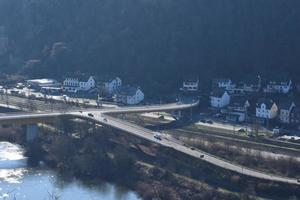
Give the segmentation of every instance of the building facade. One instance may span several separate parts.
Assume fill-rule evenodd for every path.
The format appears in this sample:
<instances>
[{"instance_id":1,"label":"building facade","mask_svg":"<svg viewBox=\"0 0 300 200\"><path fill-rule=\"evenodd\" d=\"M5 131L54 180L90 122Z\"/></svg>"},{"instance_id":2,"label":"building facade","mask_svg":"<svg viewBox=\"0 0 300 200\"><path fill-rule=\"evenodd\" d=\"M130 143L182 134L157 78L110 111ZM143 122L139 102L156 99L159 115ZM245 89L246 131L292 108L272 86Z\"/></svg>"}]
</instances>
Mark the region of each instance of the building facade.
<instances>
[{"instance_id":1,"label":"building facade","mask_svg":"<svg viewBox=\"0 0 300 200\"><path fill-rule=\"evenodd\" d=\"M91 76L86 80L72 77L66 78L63 82L63 88L65 91L75 93L79 91L88 91L96 87L96 81L94 77L92 76Z\"/></svg>"},{"instance_id":2,"label":"building facade","mask_svg":"<svg viewBox=\"0 0 300 200\"><path fill-rule=\"evenodd\" d=\"M199 87L199 79L195 78L187 78L189 79L185 79L183 82L183 85L182 90L185 92L197 92Z\"/></svg>"},{"instance_id":3,"label":"building facade","mask_svg":"<svg viewBox=\"0 0 300 200\"><path fill-rule=\"evenodd\" d=\"M121 103L129 105L133 105L138 104L144 100L144 94L139 87L125 86L124 86L120 88L115 97L116 101L119 103Z\"/></svg>"},{"instance_id":4,"label":"building facade","mask_svg":"<svg viewBox=\"0 0 300 200\"><path fill-rule=\"evenodd\" d=\"M230 96L227 91L223 90L214 90L211 95L210 97L210 101L211 107L218 108L223 108L228 105L229 105L230 101Z\"/></svg>"},{"instance_id":5,"label":"building facade","mask_svg":"<svg viewBox=\"0 0 300 200\"><path fill-rule=\"evenodd\" d=\"M277 117L278 113L278 107L274 101L270 99L259 99L256 105L256 117L260 118L269 119L273 119Z\"/></svg>"},{"instance_id":6,"label":"building facade","mask_svg":"<svg viewBox=\"0 0 300 200\"><path fill-rule=\"evenodd\" d=\"M279 118L281 123L288 124L290 123L290 118L292 109L296 106L294 102L290 101L286 102L285 102L281 104L279 104Z\"/></svg>"},{"instance_id":7,"label":"building facade","mask_svg":"<svg viewBox=\"0 0 300 200\"><path fill-rule=\"evenodd\" d=\"M290 92L292 88L292 81L290 80L286 80L288 81L269 81L265 88L264 87L264 92L269 93L279 93L286 94Z\"/></svg>"},{"instance_id":8,"label":"building facade","mask_svg":"<svg viewBox=\"0 0 300 200\"><path fill-rule=\"evenodd\" d=\"M101 93L108 95L111 95L117 92L117 91L122 85L122 80L118 77L113 78L103 79L99 81L98 85L99 89L100 87Z\"/></svg>"}]
</instances>

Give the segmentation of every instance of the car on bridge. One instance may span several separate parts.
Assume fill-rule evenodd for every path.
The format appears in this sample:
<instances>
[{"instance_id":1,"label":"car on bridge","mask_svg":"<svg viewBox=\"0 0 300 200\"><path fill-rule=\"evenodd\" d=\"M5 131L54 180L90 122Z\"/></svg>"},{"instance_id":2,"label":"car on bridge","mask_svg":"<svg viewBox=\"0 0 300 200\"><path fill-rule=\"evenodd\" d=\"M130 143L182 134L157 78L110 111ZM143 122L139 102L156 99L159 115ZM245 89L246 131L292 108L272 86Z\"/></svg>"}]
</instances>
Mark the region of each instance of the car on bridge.
<instances>
[{"instance_id":1,"label":"car on bridge","mask_svg":"<svg viewBox=\"0 0 300 200\"><path fill-rule=\"evenodd\" d=\"M162 140L161 135L160 133L155 133L154 136L154 138L158 140Z\"/></svg>"}]
</instances>

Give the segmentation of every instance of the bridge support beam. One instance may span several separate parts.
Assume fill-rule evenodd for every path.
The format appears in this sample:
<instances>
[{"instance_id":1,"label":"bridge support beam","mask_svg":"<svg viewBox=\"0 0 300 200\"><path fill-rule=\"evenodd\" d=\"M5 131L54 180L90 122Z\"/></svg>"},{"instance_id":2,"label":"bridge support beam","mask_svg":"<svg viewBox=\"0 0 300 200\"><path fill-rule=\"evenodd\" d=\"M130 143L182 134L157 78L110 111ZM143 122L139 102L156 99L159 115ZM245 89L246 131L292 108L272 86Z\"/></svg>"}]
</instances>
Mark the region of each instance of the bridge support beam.
<instances>
[{"instance_id":1,"label":"bridge support beam","mask_svg":"<svg viewBox=\"0 0 300 200\"><path fill-rule=\"evenodd\" d=\"M30 125L26 125L26 142L32 142L36 139L38 138L38 128L37 124L28 124Z\"/></svg>"}]
</instances>

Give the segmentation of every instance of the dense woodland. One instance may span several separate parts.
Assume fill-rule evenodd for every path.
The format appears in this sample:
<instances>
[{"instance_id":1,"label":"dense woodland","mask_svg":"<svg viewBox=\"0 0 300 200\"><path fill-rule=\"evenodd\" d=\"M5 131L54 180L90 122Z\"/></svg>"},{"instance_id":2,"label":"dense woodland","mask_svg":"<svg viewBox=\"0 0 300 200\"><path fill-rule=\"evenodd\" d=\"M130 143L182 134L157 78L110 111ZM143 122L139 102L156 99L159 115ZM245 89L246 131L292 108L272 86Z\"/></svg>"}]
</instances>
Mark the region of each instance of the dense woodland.
<instances>
[{"instance_id":1,"label":"dense woodland","mask_svg":"<svg viewBox=\"0 0 300 200\"><path fill-rule=\"evenodd\" d=\"M192 74L198 76L203 84L208 83L212 77L228 77L242 79L248 76L260 74L266 77L288 76L295 79L299 79L300 69L300 11L300 0L294 0L196 0L76 0L0 0L0 25L6 26L6 34L9 39L9 50L6 56L1 56L1 71L18 72L35 77L48 76L56 78L64 73L76 70L99 74L114 74L120 76L129 83L139 83L143 88L161 92L177 88L180 81L183 77Z\"/></svg>"}]
</instances>

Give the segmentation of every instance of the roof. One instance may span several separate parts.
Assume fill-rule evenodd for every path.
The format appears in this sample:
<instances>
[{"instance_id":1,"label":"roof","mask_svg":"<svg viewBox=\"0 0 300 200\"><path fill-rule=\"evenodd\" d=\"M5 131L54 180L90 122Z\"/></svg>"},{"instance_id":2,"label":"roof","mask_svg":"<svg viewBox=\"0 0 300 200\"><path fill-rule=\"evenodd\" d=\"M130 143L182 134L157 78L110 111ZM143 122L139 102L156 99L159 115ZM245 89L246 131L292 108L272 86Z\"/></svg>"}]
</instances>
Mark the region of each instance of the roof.
<instances>
[{"instance_id":1,"label":"roof","mask_svg":"<svg viewBox=\"0 0 300 200\"><path fill-rule=\"evenodd\" d=\"M287 110L288 110L292 107L290 106L295 102L291 99L287 98L285 99L279 100L279 101L278 105L280 109Z\"/></svg>"},{"instance_id":2,"label":"roof","mask_svg":"<svg viewBox=\"0 0 300 200\"><path fill-rule=\"evenodd\" d=\"M76 72L72 73L67 73L66 78L66 79L69 78L73 78L78 79L78 81L82 82L86 82L91 76L91 75L84 73L79 72Z\"/></svg>"},{"instance_id":3,"label":"roof","mask_svg":"<svg viewBox=\"0 0 300 200\"><path fill-rule=\"evenodd\" d=\"M292 80L286 79L288 80L274 80L268 81L268 85L277 85L288 86L291 81Z\"/></svg>"},{"instance_id":4,"label":"roof","mask_svg":"<svg viewBox=\"0 0 300 200\"><path fill-rule=\"evenodd\" d=\"M211 96L221 98L224 94L226 91L227 90L221 89L216 89L211 92Z\"/></svg>"},{"instance_id":5,"label":"roof","mask_svg":"<svg viewBox=\"0 0 300 200\"><path fill-rule=\"evenodd\" d=\"M187 77L184 79L184 82L198 82L199 80L199 78L191 76Z\"/></svg>"},{"instance_id":6,"label":"roof","mask_svg":"<svg viewBox=\"0 0 300 200\"><path fill-rule=\"evenodd\" d=\"M230 106L243 107L248 100L246 97L242 96L236 96L232 98L231 97Z\"/></svg>"},{"instance_id":7,"label":"roof","mask_svg":"<svg viewBox=\"0 0 300 200\"><path fill-rule=\"evenodd\" d=\"M231 79L227 78L217 78L212 80L214 81L212 82L217 83L227 83L231 81Z\"/></svg>"},{"instance_id":8,"label":"roof","mask_svg":"<svg viewBox=\"0 0 300 200\"><path fill-rule=\"evenodd\" d=\"M261 98L257 100L257 104L255 104L259 107L263 104L265 104L267 109L270 109L273 105L275 103L272 99L266 98Z\"/></svg>"},{"instance_id":9,"label":"roof","mask_svg":"<svg viewBox=\"0 0 300 200\"><path fill-rule=\"evenodd\" d=\"M119 78L115 76L103 76L95 78L98 80L96 81L103 82L109 82L114 81L112 80Z\"/></svg>"},{"instance_id":10,"label":"roof","mask_svg":"<svg viewBox=\"0 0 300 200\"><path fill-rule=\"evenodd\" d=\"M118 93L118 95L133 96L134 96L139 88L140 87L128 86L129 85L125 86L120 87L120 88L117 93Z\"/></svg>"},{"instance_id":11,"label":"roof","mask_svg":"<svg viewBox=\"0 0 300 200\"><path fill-rule=\"evenodd\" d=\"M56 84L59 82L54 79L48 79L44 78L42 79L35 79L27 80L27 82L31 83L44 85L47 84Z\"/></svg>"}]
</instances>

